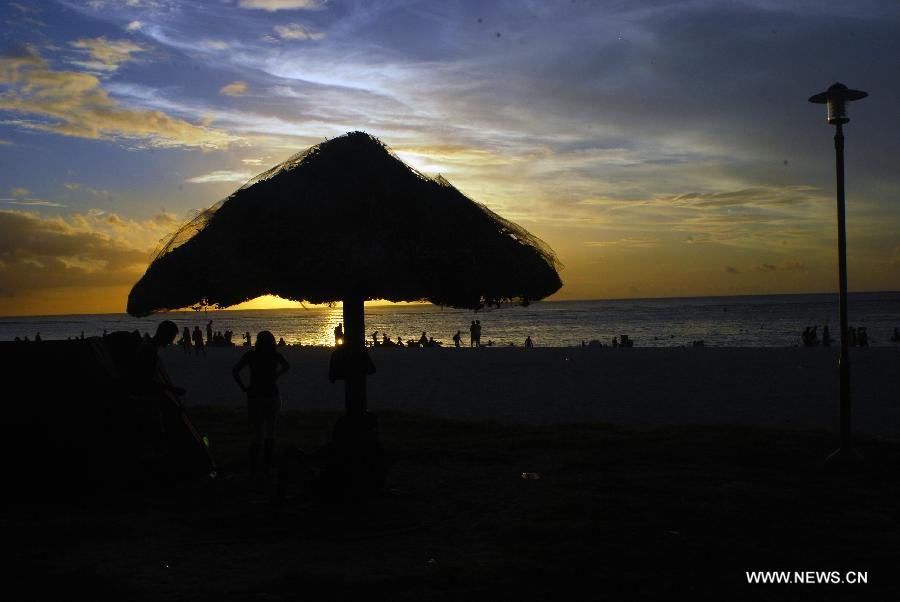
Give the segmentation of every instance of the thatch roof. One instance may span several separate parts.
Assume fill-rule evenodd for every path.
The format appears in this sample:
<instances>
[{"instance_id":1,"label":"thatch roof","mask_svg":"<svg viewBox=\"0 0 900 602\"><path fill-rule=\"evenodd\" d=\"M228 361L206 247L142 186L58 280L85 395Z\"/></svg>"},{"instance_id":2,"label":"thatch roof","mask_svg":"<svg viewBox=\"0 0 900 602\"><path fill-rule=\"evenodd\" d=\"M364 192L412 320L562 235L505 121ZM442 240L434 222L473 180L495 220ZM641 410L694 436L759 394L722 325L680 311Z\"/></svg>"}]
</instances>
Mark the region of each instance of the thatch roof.
<instances>
[{"instance_id":1,"label":"thatch roof","mask_svg":"<svg viewBox=\"0 0 900 602\"><path fill-rule=\"evenodd\" d=\"M135 315L202 304L229 306L267 293L318 304L352 298L410 301L425 300L441 305L470 309L505 302L528 302L548 296L561 287L556 258L548 246L522 228L466 197L442 178L429 178L406 165L375 138L358 131L316 145L257 177L225 199L186 223L161 247L143 277L134 286L128 298L128 312Z\"/></svg>"}]
</instances>

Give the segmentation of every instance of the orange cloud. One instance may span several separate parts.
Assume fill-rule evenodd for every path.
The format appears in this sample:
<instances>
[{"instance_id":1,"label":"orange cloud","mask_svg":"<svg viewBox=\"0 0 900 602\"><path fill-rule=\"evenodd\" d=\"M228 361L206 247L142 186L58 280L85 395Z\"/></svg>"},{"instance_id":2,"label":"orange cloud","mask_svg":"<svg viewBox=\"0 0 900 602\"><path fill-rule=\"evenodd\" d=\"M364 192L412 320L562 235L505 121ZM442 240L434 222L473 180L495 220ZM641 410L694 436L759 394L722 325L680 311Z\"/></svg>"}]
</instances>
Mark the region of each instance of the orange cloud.
<instances>
[{"instance_id":1,"label":"orange cloud","mask_svg":"<svg viewBox=\"0 0 900 602\"><path fill-rule=\"evenodd\" d=\"M83 38L69 44L73 47L84 50L88 53L92 60L88 61L73 61L74 64L91 70L112 72L116 70L121 64L133 60L132 54L146 50L141 46L129 40L109 40L104 37L92 38L94 39Z\"/></svg>"},{"instance_id":2,"label":"orange cloud","mask_svg":"<svg viewBox=\"0 0 900 602\"><path fill-rule=\"evenodd\" d=\"M149 262L152 251L160 238L173 229L177 221L173 214L162 213L150 219L141 221L126 219L116 214L93 210L86 213L49 217L26 211L0 210L0 314L34 313L23 300L30 299L37 302L54 295L78 296L102 301L95 307L106 308L111 302L100 293L111 287L126 291L140 277ZM114 300L119 312L125 306L125 294Z\"/></svg>"},{"instance_id":3,"label":"orange cloud","mask_svg":"<svg viewBox=\"0 0 900 602\"><path fill-rule=\"evenodd\" d=\"M52 70L33 48L26 47L16 55L0 58L0 84L7 87L6 93L0 95L0 109L40 119L16 122L21 126L74 137L93 139L124 139L137 140L154 147L193 147L205 149L223 148L240 139L228 133L175 118L157 110L143 110L124 108L103 89L98 78L90 73Z\"/></svg>"},{"instance_id":4,"label":"orange cloud","mask_svg":"<svg viewBox=\"0 0 900 602\"><path fill-rule=\"evenodd\" d=\"M248 88L246 83L242 81L235 81L222 87L219 91L220 94L230 96L240 96L246 93Z\"/></svg>"}]
</instances>

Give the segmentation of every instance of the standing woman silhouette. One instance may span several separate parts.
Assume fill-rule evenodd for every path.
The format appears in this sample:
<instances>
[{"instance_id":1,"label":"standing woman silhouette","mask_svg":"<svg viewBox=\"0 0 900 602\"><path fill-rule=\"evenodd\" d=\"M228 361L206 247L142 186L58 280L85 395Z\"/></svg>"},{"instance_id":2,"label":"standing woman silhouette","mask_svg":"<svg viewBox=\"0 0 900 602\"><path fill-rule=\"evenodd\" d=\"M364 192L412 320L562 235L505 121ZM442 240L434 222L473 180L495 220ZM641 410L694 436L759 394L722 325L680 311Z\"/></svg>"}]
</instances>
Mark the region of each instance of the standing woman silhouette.
<instances>
[{"instance_id":1,"label":"standing woman silhouette","mask_svg":"<svg viewBox=\"0 0 900 602\"><path fill-rule=\"evenodd\" d=\"M252 431L250 453L250 470L251 480L256 477L261 442L264 442L263 478L268 479L274 453L276 420L282 404L276 380L289 369L289 365L282 355L278 352L274 335L269 331L262 331L257 335L255 347L245 353L234 367L232 373L240 388L248 394L248 412ZM241 370L246 366L250 369L250 383L247 387L241 377Z\"/></svg>"}]
</instances>

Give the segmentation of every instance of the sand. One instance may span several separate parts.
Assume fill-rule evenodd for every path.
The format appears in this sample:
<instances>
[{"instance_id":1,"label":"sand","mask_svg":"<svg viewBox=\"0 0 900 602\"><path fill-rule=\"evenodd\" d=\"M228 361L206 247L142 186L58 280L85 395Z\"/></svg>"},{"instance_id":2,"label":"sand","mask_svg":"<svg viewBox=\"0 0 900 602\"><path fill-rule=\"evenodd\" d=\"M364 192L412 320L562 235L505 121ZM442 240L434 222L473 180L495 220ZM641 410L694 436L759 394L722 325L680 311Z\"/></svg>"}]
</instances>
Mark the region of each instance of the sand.
<instances>
[{"instance_id":1,"label":"sand","mask_svg":"<svg viewBox=\"0 0 900 602\"><path fill-rule=\"evenodd\" d=\"M745 348L596 349L524 348L440 349L373 349L372 357L379 370L369 380L369 406L372 411L397 410L443 418L495 421L512 424L547 425L573 423L607 423L628 426L711 425L757 426L796 429L838 430L838 392L837 349L816 348L749 349ZM900 369L900 350L893 348L852 349L852 392L854 428L857 432L892 436L900 433ZM164 358L173 381L187 388L186 405L244 405L243 395L231 378L230 369L245 350L241 348L209 348L206 356L185 356L179 348L165 349ZM328 348L287 348L282 352L293 368L279 381L285 409L321 411L343 409L343 385L327 381Z\"/></svg>"}]
</instances>

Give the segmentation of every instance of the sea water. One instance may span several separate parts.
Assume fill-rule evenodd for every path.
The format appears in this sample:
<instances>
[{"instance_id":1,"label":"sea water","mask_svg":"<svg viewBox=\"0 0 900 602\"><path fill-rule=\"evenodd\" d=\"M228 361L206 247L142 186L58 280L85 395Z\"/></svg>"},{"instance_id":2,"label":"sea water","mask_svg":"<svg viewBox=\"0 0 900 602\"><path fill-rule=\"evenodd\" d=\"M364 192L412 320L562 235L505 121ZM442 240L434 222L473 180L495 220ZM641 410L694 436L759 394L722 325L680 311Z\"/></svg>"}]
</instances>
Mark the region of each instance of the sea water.
<instances>
[{"instance_id":1,"label":"sea water","mask_svg":"<svg viewBox=\"0 0 900 602\"><path fill-rule=\"evenodd\" d=\"M495 346L522 345L529 335L537 346L576 346L595 340L608 344L614 336L628 335L638 347L666 347L686 345L701 340L708 346L735 347L780 347L800 345L803 328L817 325L820 338L823 326L828 324L832 337L838 338L838 306L836 294L786 295L546 302L473 311L452 309L426 304L366 306L366 335L387 333L388 337L418 340L423 331L446 345L452 345L451 337L459 330L465 346L469 344L469 325L473 319L482 322L482 344L492 341ZM0 340L12 340L15 336L34 338L38 331L44 340L99 336L105 331L136 330L152 333L159 321L168 317L181 328L199 326L205 335L207 322L212 321L213 331L234 331L233 341L240 345L244 332L272 331L276 338L283 337L288 344L333 345L333 329L342 319L340 308L314 307L293 309L228 311L224 310L173 312L138 319L123 314L68 315L0 318ZM850 326L866 326L871 346L890 346L894 328L900 326L900 292L881 293L854 293L849 296Z\"/></svg>"}]
</instances>

